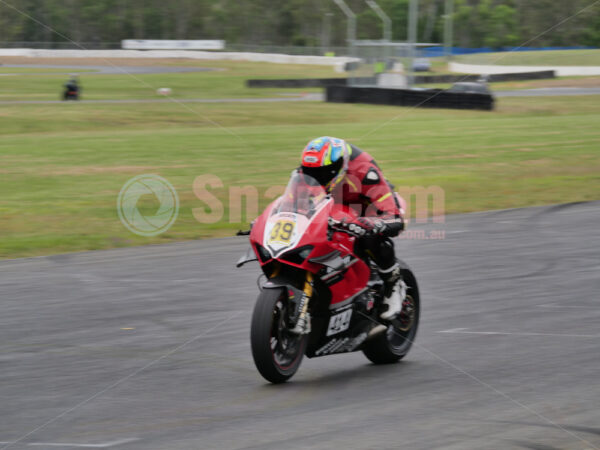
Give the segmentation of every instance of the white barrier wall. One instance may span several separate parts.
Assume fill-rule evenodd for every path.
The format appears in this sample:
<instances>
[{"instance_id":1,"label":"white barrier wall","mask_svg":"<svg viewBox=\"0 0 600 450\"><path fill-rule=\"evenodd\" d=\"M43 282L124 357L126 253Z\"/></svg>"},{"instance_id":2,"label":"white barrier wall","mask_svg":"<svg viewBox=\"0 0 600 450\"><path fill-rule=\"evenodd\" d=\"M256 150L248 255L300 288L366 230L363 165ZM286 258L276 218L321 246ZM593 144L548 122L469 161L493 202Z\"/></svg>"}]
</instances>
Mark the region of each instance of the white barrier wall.
<instances>
[{"instance_id":1,"label":"white barrier wall","mask_svg":"<svg viewBox=\"0 0 600 450\"><path fill-rule=\"evenodd\" d=\"M557 76L589 76L600 75L600 67L596 66L519 66L497 65L479 65L451 62L448 69L453 72L477 74L493 74L516 73L541 71L554 70Z\"/></svg>"},{"instance_id":2,"label":"white barrier wall","mask_svg":"<svg viewBox=\"0 0 600 450\"><path fill-rule=\"evenodd\" d=\"M150 50L146 51L134 50L61 50L33 49L0 49L0 56L18 56L40 58L180 58L210 60L229 60L291 64L342 66L349 62L355 61L355 58L343 57L307 56L278 54L235 52L218 52L174 50Z\"/></svg>"},{"instance_id":3,"label":"white barrier wall","mask_svg":"<svg viewBox=\"0 0 600 450\"><path fill-rule=\"evenodd\" d=\"M225 40L152 40L129 39L120 41L122 49L147 50L219 50L223 50L225 47Z\"/></svg>"}]
</instances>

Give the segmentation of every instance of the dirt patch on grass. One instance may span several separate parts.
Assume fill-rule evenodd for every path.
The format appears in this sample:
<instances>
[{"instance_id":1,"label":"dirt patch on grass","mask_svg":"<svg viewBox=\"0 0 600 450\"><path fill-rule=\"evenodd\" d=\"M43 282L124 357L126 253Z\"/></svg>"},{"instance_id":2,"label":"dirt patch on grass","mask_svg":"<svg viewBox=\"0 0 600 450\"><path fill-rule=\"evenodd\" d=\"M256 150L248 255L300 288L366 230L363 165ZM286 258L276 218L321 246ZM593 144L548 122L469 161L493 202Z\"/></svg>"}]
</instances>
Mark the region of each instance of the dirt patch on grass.
<instances>
[{"instance_id":1,"label":"dirt patch on grass","mask_svg":"<svg viewBox=\"0 0 600 450\"><path fill-rule=\"evenodd\" d=\"M51 175L83 175L104 174L141 173L163 169L180 168L186 168L190 166L186 165L173 165L171 166L114 166L110 167L92 166L74 167L45 171L46 174Z\"/></svg>"},{"instance_id":2,"label":"dirt patch on grass","mask_svg":"<svg viewBox=\"0 0 600 450\"><path fill-rule=\"evenodd\" d=\"M586 77L582 78L568 78L553 80L540 80L538 83L540 87L600 87L600 77Z\"/></svg>"},{"instance_id":3,"label":"dirt patch on grass","mask_svg":"<svg viewBox=\"0 0 600 450\"><path fill-rule=\"evenodd\" d=\"M460 154L448 155L431 158L432 159L454 159L475 158L480 158L481 156L482 155L464 153L466 154Z\"/></svg>"},{"instance_id":4,"label":"dirt patch on grass","mask_svg":"<svg viewBox=\"0 0 600 450\"><path fill-rule=\"evenodd\" d=\"M537 166L546 165L556 164L556 162L550 159L544 158L540 159L538 159L528 160L522 161L522 164L529 165Z\"/></svg>"},{"instance_id":5,"label":"dirt patch on grass","mask_svg":"<svg viewBox=\"0 0 600 450\"><path fill-rule=\"evenodd\" d=\"M513 144L488 145L479 147L480 150L492 150L509 149L520 151L536 151L536 147L548 148L548 149L552 148L563 147L570 144L578 145L581 144L588 144L597 141L597 139L593 138L582 140L564 140L548 142L533 142L529 143L530 148L522 148L524 147L514 148Z\"/></svg>"},{"instance_id":6,"label":"dirt patch on grass","mask_svg":"<svg viewBox=\"0 0 600 450\"><path fill-rule=\"evenodd\" d=\"M600 77L596 76L591 77L563 78L544 80L540 80L521 82L512 82L502 83L496 86L506 89L524 89L547 88L570 87L600 87Z\"/></svg>"},{"instance_id":7,"label":"dirt patch on grass","mask_svg":"<svg viewBox=\"0 0 600 450\"><path fill-rule=\"evenodd\" d=\"M164 169L177 169L193 167L189 165L150 166L135 166L90 166L68 167L46 167L31 169L22 168L14 169L0 169L0 174L27 173L33 174L36 173L43 173L44 176L66 176L64 175L77 176L103 174L138 174L150 172L155 172Z\"/></svg>"}]
</instances>

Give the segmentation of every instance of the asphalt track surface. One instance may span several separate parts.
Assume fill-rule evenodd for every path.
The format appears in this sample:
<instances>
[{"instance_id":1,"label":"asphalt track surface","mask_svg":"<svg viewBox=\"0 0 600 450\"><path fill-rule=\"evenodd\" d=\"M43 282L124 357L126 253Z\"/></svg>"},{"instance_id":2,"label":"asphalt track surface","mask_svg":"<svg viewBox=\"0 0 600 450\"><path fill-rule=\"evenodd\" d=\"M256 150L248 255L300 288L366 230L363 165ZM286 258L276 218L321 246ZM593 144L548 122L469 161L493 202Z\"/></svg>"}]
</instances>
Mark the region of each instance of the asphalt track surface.
<instances>
[{"instance_id":1,"label":"asphalt track surface","mask_svg":"<svg viewBox=\"0 0 600 450\"><path fill-rule=\"evenodd\" d=\"M445 230L445 240L399 239L397 251L412 266L421 284L424 310L415 346L404 361L390 366L373 366L360 352L306 360L289 384L267 385L252 365L249 342L250 318L256 294L257 265L235 270L234 263L247 246L245 237L7 261L0 263L0 448L230 449L382 448L431 449L591 449L600 447L600 202L594 202L449 216L444 224L413 225L412 230Z\"/></svg>"}]
</instances>

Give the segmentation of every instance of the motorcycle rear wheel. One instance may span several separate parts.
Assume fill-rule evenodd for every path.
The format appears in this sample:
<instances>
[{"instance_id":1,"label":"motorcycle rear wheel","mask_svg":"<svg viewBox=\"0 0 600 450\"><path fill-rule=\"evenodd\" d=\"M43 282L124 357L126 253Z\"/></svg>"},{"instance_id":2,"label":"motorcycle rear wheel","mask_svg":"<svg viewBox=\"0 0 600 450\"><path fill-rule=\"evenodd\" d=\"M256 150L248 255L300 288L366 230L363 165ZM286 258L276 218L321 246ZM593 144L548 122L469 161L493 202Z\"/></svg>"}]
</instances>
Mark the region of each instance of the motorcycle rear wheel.
<instances>
[{"instance_id":1,"label":"motorcycle rear wheel","mask_svg":"<svg viewBox=\"0 0 600 450\"><path fill-rule=\"evenodd\" d=\"M408 354L416 336L419 322L420 312L420 298L418 288L412 272L405 280L408 286L407 294L403 304L402 311L398 317L389 325L386 331L366 342L364 347L363 352L368 359L375 364L387 364L394 363L398 361Z\"/></svg>"},{"instance_id":2,"label":"motorcycle rear wheel","mask_svg":"<svg viewBox=\"0 0 600 450\"><path fill-rule=\"evenodd\" d=\"M290 333L286 323L288 303L285 289L263 289L258 296L253 313L250 333L252 353L255 365L262 376L268 381L275 384L285 382L295 374L299 367L305 352L307 341L307 335L297 335Z\"/></svg>"}]
</instances>

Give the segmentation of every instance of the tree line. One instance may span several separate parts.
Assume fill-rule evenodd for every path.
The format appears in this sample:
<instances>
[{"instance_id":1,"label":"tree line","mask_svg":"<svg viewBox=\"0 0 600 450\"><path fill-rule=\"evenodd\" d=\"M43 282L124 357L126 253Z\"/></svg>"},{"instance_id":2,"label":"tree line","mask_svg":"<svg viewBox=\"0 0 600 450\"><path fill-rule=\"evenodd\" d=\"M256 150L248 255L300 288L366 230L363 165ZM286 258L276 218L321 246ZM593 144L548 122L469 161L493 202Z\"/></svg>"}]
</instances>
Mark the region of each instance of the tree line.
<instances>
[{"instance_id":1,"label":"tree line","mask_svg":"<svg viewBox=\"0 0 600 450\"><path fill-rule=\"evenodd\" d=\"M332 0L9 0L10 6L0 2L0 45L17 42L47 42L54 47L69 40L89 44L117 43L124 39L224 39L231 45L321 46L325 43L336 46L346 46L346 18ZM572 46L577 45L600 46L600 4L594 4L594 0L454 0L454 45L464 47L499 47L519 45L527 42L528 46ZM444 0L419 0L418 39L422 42L443 42ZM345 0L357 16L357 35L359 39L382 39L382 22L363 0ZM408 0L377 0L393 21L393 40L402 41L407 39Z\"/></svg>"}]
</instances>

